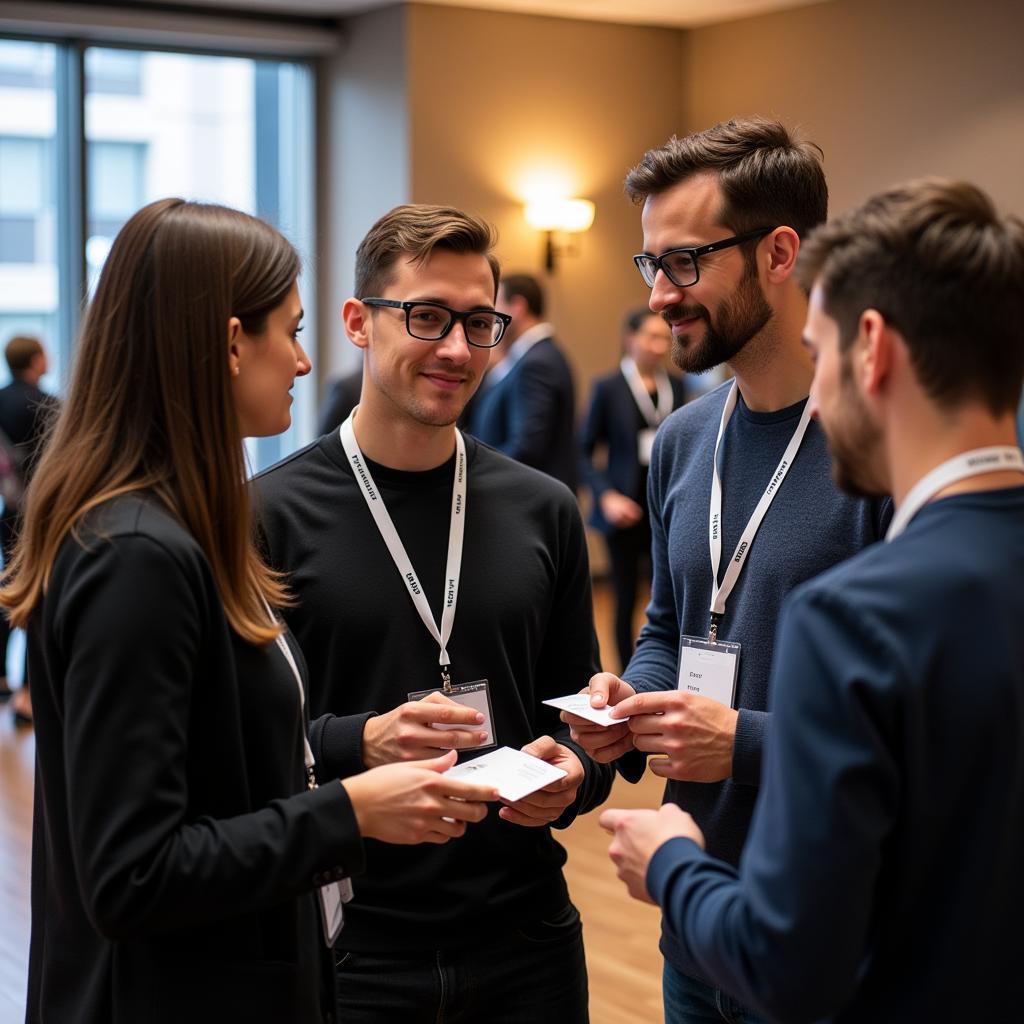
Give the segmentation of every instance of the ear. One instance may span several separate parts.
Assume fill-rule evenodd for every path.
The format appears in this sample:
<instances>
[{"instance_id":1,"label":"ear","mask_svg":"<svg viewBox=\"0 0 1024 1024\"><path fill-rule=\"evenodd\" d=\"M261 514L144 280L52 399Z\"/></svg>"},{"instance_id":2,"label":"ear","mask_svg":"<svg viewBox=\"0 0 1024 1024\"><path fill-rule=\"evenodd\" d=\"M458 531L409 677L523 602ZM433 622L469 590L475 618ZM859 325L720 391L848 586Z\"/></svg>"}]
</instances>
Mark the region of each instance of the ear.
<instances>
[{"instance_id":1,"label":"ear","mask_svg":"<svg viewBox=\"0 0 1024 1024\"><path fill-rule=\"evenodd\" d=\"M766 272L767 282L774 284L782 283L792 275L800 245L800 240L796 230L786 226L780 226L772 231L759 245L759 250L763 251L767 260Z\"/></svg>"},{"instance_id":2,"label":"ear","mask_svg":"<svg viewBox=\"0 0 1024 1024\"><path fill-rule=\"evenodd\" d=\"M884 388L892 369L896 336L879 310L867 309L862 312L858 324L858 336L854 344L854 372L858 377L865 394L879 394Z\"/></svg>"},{"instance_id":3,"label":"ear","mask_svg":"<svg viewBox=\"0 0 1024 1024\"><path fill-rule=\"evenodd\" d=\"M342 318L346 333L353 344L362 349L367 349L372 335L371 310L361 301L351 297L343 303Z\"/></svg>"},{"instance_id":4,"label":"ear","mask_svg":"<svg viewBox=\"0 0 1024 1024\"><path fill-rule=\"evenodd\" d=\"M236 377L240 374L241 352L241 343L244 336L240 319L236 317L231 317L228 322L228 363L230 376Z\"/></svg>"}]
</instances>

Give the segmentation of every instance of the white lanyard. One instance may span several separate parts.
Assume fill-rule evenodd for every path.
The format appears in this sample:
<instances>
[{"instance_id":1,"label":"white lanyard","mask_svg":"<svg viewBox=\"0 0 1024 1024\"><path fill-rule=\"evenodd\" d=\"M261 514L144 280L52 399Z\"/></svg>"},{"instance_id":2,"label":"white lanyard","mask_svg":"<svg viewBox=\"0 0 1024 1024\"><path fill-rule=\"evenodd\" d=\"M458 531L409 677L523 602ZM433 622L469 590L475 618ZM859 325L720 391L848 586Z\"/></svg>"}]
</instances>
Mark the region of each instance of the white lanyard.
<instances>
[{"instance_id":1,"label":"white lanyard","mask_svg":"<svg viewBox=\"0 0 1024 1024\"><path fill-rule=\"evenodd\" d=\"M667 372L661 370L656 376L658 401L657 409L654 405L633 359L627 355L621 360L620 368L640 411L650 428L655 429L671 413L673 399L671 385Z\"/></svg>"},{"instance_id":2,"label":"white lanyard","mask_svg":"<svg viewBox=\"0 0 1024 1024\"><path fill-rule=\"evenodd\" d=\"M929 472L912 487L893 517L885 539L891 541L901 534L918 511L943 489L966 478L991 472L1010 470L1024 471L1024 454L1019 447L1008 446L992 446L967 451L944 462Z\"/></svg>"},{"instance_id":3,"label":"white lanyard","mask_svg":"<svg viewBox=\"0 0 1024 1024\"><path fill-rule=\"evenodd\" d=\"M279 633L276 638L276 643L292 672L299 692L300 700L300 710L304 709L305 695L300 673L292 652L283 633ZM315 762L304 724L302 729L304 752L304 761L306 770L308 789L317 789L315 778ZM272 621L278 622L268 602L264 599L265 607Z\"/></svg>"},{"instance_id":4,"label":"white lanyard","mask_svg":"<svg viewBox=\"0 0 1024 1024\"><path fill-rule=\"evenodd\" d=\"M745 564L754 536L787 475L807 430L810 420L810 401L806 404L795 431L777 467L744 530L720 586L718 580L721 552L722 516L722 489L718 469L718 457L726 426L737 404L738 386L734 380L723 409L715 448L709 520L709 536L712 571L711 625L708 638L713 642L717 640L718 619L724 614L726 603Z\"/></svg>"},{"instance_id":5,"label":"white lanyard","mask_svg":"<svg viewBox=\"0 0 1024 1024\"><path fill-rule=\"evenodd\" d=\"M439 661L444 689L449 690L451 686L449 657L447 647L453 626L457 601L462 559L468 473L465 446L461 433L456 428L456 466L453 484L446 570L446 594L439 631L423 589L355 438L353 424L356 408L340 427L341 442L364 498L421 619L440 647Z\"/></svg>"}]
</instances>

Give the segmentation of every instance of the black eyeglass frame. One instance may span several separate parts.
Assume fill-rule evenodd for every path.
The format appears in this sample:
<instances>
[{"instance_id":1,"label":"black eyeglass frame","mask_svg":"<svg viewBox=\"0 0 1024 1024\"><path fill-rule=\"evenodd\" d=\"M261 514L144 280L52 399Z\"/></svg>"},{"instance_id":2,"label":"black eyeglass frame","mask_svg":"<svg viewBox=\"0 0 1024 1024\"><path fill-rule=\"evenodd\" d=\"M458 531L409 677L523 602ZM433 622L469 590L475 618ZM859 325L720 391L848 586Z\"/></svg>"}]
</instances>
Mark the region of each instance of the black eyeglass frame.
<instances>
[{"instance_id":1,"label":"black eyeglass frame","mask_svg":"<svg viewBox=\"0 0 1024 1024\"><path fill-rule=\"evenodd\" d=\"M663 271L671 283L678 287L684 288L694 286L700 279L699 257L735 246L756 238L762 237L776 229L769 227L756 229L697 247L681 247L668 250L657 257L644 253L633 256L633 261L648 287L653 289L658 270ZM690 256L694 270L694 279L686 283L678 282L664 262L668 258L680 253L685 253ZM649 284L642 265L653 266L654 270Z\"/></svg>"},{"instance_id":2,"label":"black eyeglass frame","mask_svg":"<svg viewBox=\"0 0 1024 1024\"><path fill-rule=\"evenodd\" d=\"M495 347L499 344L512 320L511 316L490 308L478 308L465 311L459 311L438 302L426 300L411 300L403 301L378 298L365 298L360 300L366 305L379 308L393 308L403 310L405 314L406 328L408 334L417 340L435 343L444 339L449 334L456 323L462 323L465 337L468 344L474 347L488 349ZM437 337L425 338L415 333L412 328L410 315L412 309L423 306L432 307L445 311L450 317L449 323ZM482 312L494 316L500 325L500 329L496 338L488 345L471 340L466 324L467 319Z\"/></svg>"}]
</instances>

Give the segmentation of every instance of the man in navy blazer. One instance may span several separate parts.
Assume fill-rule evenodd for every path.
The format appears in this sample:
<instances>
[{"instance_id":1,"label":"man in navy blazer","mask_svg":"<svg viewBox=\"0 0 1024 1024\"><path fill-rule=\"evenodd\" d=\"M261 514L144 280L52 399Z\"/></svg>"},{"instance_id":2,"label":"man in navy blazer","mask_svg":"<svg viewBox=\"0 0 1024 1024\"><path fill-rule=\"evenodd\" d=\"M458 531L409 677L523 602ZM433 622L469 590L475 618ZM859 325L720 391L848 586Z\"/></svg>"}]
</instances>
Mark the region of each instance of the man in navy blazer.
<instances>
[{"instance_id":1,"label":"man in navy blazer","mask_svg":"<svg viewBox=\"0 0 1024 1024\"><path fill-rule=\"evenodd\" d=\"M562 481L575 492L578 481L578 452L575 429L575 394L572 373L565 356L554 340L552 326L544 321L544 297L538 281L530 275L519 274L503 277L495 308L513 317L506 334L508 348L503 359L489 371L467 416L467 430L492 448Z\"/></svg>"}]
</instances>

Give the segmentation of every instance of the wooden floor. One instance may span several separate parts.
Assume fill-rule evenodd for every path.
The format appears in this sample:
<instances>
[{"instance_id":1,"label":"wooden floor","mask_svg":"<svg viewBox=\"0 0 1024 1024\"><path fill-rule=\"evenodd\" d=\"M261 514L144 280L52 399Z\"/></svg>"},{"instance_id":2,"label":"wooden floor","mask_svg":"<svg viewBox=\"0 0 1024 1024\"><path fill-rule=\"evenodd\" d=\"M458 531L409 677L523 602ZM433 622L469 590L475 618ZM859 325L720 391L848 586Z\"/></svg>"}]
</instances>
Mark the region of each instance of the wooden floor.
<instances>
[{"instance_id":1,"label":"wooden floor","mask_svg":"<svg viewBox=\"0 0 1024 1024\"><path fill-rule=\"evenodd\" d=\"M582 914L588 961L592 1024L640 1024L661 1021L660 975L661 958L657 948L659 914L655 908L631 900L616 878L607 854L608 838L598 826L596 813L582 818L559 836L570 854L566 872L572 896ZM15 730L7 707L0 708L0 1024L19 1024L23 1021L29 930L28 894L34 742L31 730ZM618 780L608 806L658 806L663 783L650 775L636 787ZM595 607L603 651L611 652L609 599L605 587L595 587ZM614 669L614 660L610 655L604 664Z\"/></svg>"},{"instance_id":2,"label":"wooden floor","mask_svg":"<svg viewBox=\"0 0 1024 1024\"><path fill-rule=\"evenodd\" d=\"M29 933L28 893L34 753L35 745L32 730L15 730L8 706L0 707L0 1024L14 1024L23 1021Z\"/></svg>"}]
</instances>

